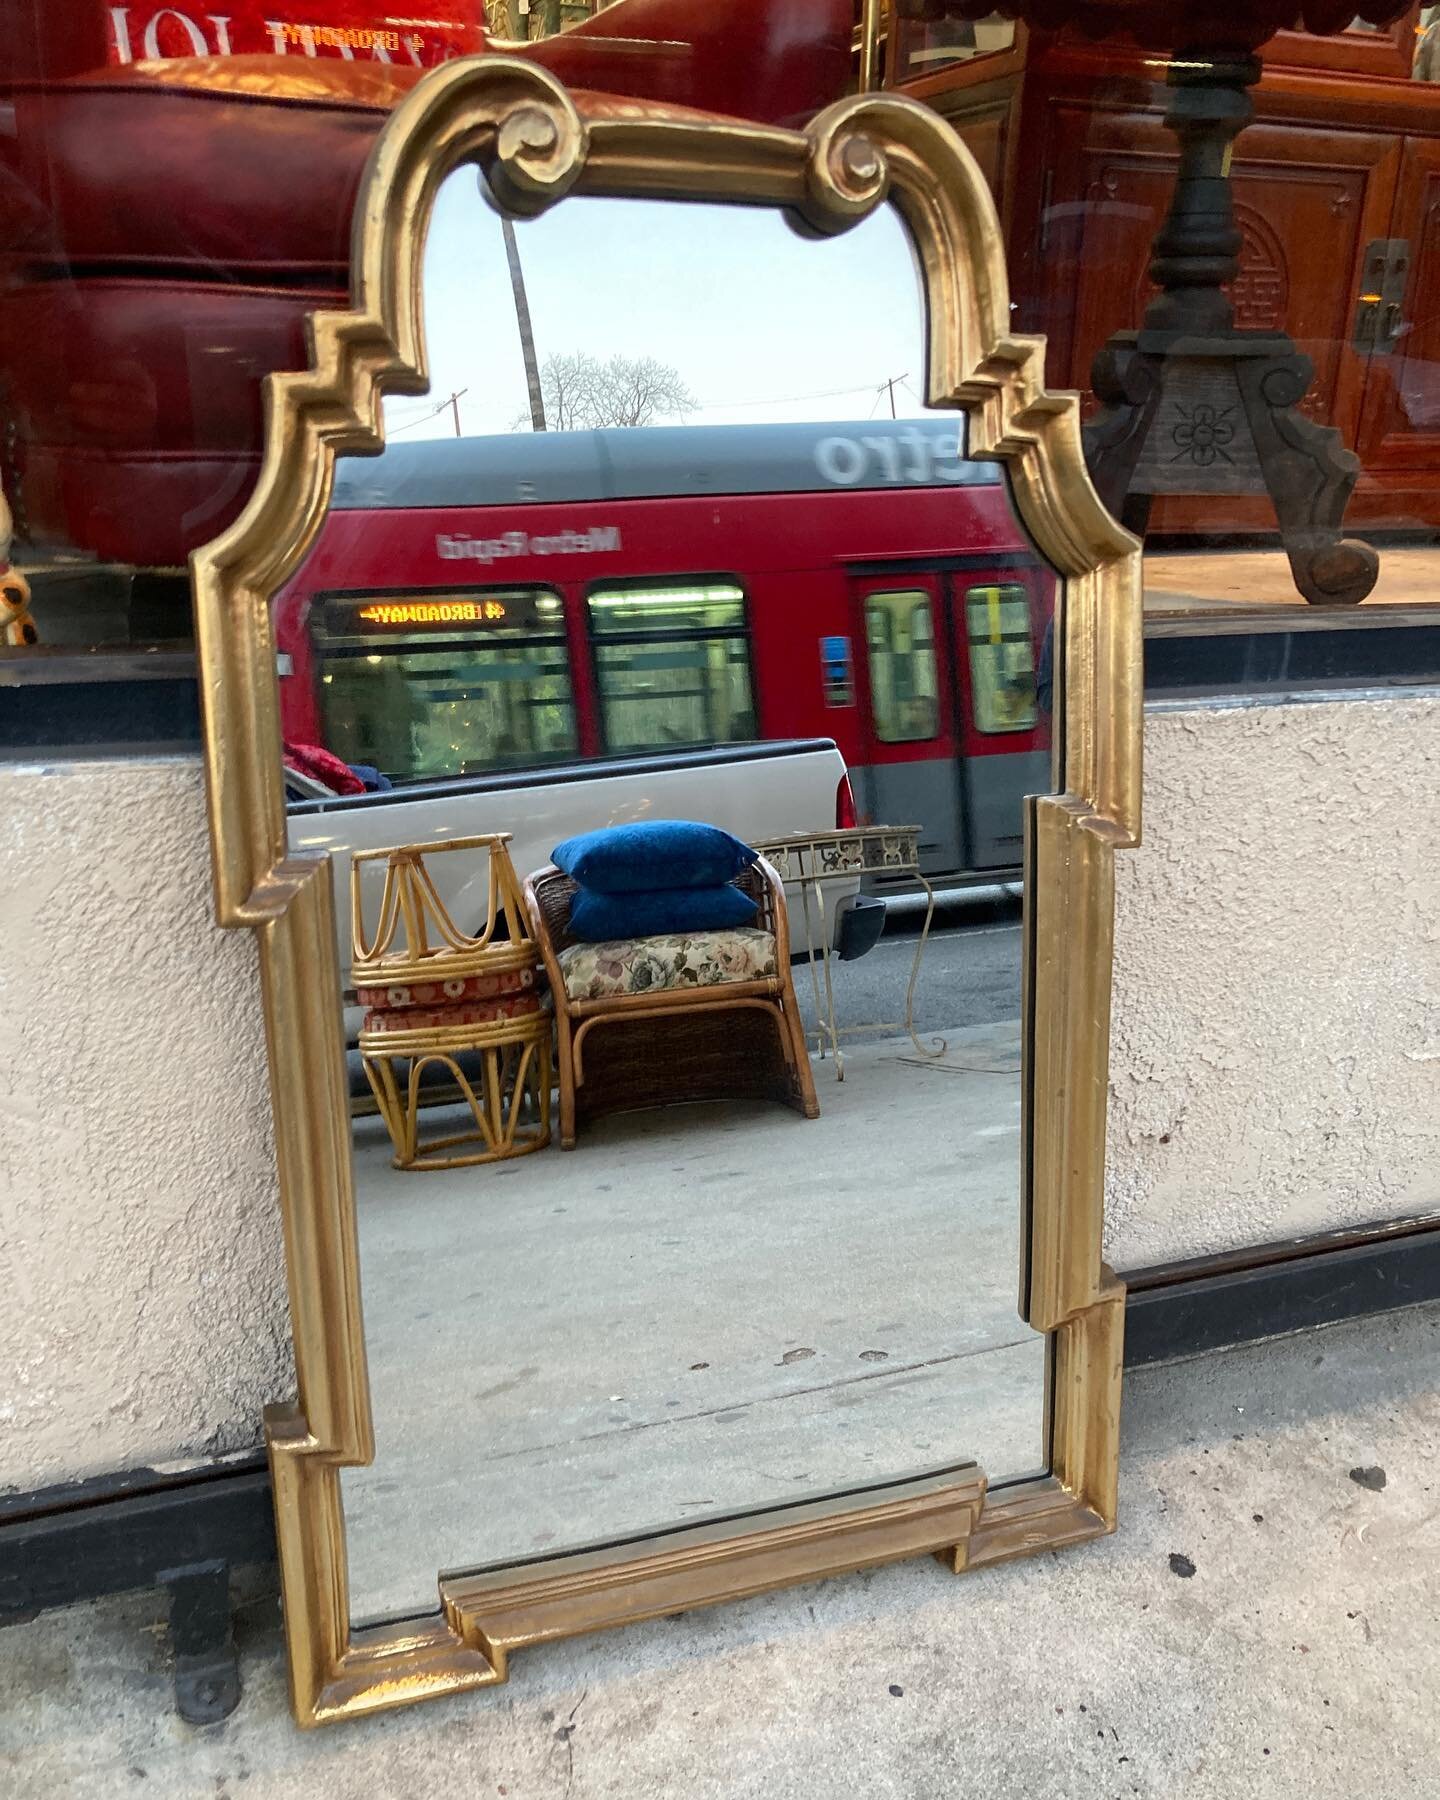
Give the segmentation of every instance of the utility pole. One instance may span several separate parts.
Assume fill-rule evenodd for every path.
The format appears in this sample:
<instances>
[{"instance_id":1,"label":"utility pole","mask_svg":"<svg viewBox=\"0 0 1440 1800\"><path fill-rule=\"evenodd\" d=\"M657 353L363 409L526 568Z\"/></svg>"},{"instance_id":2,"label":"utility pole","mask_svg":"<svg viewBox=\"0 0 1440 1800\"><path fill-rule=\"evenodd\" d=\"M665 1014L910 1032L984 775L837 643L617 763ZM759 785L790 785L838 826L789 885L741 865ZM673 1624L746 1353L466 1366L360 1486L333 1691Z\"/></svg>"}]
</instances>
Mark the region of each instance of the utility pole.
<instances>
[{"instance_id":1,"label":"utility pole","mask_svg":"<svg viewBox=\"0 0 1440 1800\"><path fill-rule=\"evenodd\" d=\"M509 218L502 215L501 223L509 268L528 389L532 428L536 432L547 430L543 400L528 302L513 224Z\"/></svg>"},{"instance_id":2,"label":"utility pole","mask_svg":"<svg viewBox=\"0 0 1440 1800\"><path fill-rule=\"evenodd\" d=\"M458 403L458 399L468 392L468 388L453 392L448 398L448 403L452 410L454 425L454 434L457 438L462 435Z\"/></svg>"},{"instance_id":3,"label":"utility pole","mask_svg":"<svg viewBox=\"0 0 1440 1800\"><path fill-rule=\"evenodd\" d=\"M894 387L896 378L887 378L886 385L888 389L890 408L892 420L897 418L897 414L894 393Z\"/></svg>"}]
</instances>

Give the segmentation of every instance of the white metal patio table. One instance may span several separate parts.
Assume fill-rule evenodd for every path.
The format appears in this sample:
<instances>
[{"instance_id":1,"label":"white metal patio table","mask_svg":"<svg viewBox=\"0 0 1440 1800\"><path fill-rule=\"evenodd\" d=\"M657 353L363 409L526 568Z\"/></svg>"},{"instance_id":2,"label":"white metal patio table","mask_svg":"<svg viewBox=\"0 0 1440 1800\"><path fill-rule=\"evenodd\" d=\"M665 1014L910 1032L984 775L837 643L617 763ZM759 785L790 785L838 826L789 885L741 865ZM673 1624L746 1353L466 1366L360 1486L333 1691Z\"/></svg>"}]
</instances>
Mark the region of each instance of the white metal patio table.
<instances>
[{"instance_id":1,"label":"white metal patio table","mask_svg":"<svg viewBox=\"0 0 1440 1800\"><path fill-rule=\"evenodd\" d=\"M787 887L799 889L814 1002L817 1053L824 1058L827 1045L835 1060L837 1080L845 1079L841 1036L892 1028L900 1021L839 1028L836 1021L825 891L828 885L866 875L913 878L925 892L927 907L909 976L903 1025L919 1053L941 1057L947 1050L946 1040L935 1038L933 1048L922 1043L914 1027L914 1002L919 973L933 918L936 898L930 882L920 870L918 854L919 825L872 825L818 833L794 834L756 842L751 846L769 862Z\"/></svg>"}]
</instances>

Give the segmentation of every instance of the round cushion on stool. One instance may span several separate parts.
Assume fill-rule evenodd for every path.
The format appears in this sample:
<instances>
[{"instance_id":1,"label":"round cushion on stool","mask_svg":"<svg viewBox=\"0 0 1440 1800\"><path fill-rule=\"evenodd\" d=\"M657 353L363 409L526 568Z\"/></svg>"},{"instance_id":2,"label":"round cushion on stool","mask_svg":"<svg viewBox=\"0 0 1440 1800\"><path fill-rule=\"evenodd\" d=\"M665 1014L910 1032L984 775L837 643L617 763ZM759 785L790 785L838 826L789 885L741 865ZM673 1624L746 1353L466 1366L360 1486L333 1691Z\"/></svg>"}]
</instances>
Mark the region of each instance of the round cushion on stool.
<instances>
[{"instance_id":1,"label":"round cushion on stool","mask_svg":"<svg viewBox=\"0 0 1440 1800\"><path fill-rule=\"evenodd\" d=\"M520 994L534 987L537 972L534 966L486 975L454 978L438 982L356 987L357 1003L381 1012L418 1007L451 1007L462 1003Z\"/></svg>"},{"instance_id":2,"label":"round cushion on stool","mask_svg":"<svg viewBox=\"0 0 1440 1800\"><path fill-rule=\"evenodd\" d=\"M540 1009L540 996L532 992L515 994L501 998L429 1008L414 1007L377 1009L367 1013L362 1028L365 1032L394 1033L486 1025L536 1014Z\"/></svg>"}]
</instances>

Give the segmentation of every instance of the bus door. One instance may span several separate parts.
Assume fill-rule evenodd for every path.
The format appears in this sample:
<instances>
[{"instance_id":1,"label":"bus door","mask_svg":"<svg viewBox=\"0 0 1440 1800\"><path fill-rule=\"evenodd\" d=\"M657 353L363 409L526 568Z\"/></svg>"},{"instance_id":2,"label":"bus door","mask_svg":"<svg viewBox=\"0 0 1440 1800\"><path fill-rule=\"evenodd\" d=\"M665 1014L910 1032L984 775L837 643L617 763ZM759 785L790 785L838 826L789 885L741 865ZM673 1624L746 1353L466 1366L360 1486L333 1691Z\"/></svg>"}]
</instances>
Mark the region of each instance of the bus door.
<instances>
[{"instance_id":1,"label":"bus door","mask_svg":"<svg viewBox=\"0 0 1440 1800\"><path fill-rule=\"evenodd\" d=\"M962 761L961 783L968 869L983 870L1019 868L1023 857L1023 803L1025 796L1052 790L1049 720L1037 700L1036 670L1043 625L1037 600L1048 583L1039 571L1016 570L979 577L959 571L949 574L950 645L956 676L957 727Z\"/></svg>"},{"instance_id":2,"label":"bus door","mask_svg":"<svg viewBox=\"0 0 1440 1800\"><path fill-rule=\"evenodd\" d=\"M919 864L926 875L952 872L964 866L957 728L959 720L945 618L944 576L921 570L900 575L858 577L851 580L857 640L864 648L859 686L863 764L849 771L861 817L876 823L919 825Z\"/></svg>"}]
</instances>

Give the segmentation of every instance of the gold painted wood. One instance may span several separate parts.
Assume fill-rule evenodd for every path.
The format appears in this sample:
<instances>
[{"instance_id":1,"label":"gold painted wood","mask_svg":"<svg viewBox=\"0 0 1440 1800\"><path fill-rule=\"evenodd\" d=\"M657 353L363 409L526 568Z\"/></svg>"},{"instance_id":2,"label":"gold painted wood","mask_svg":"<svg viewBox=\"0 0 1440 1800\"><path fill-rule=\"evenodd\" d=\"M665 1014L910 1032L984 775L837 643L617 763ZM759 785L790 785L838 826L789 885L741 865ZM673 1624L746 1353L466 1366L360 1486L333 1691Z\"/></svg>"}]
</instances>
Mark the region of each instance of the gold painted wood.
<instances>
[{"instance_id":1,"label":"gold painted wood","mask_svg":"<svg viewBox=\"0 0 1440 1800\"><path fill-rule=\"evenodd\" d=\"M493 995L489 1020L442 1023L455 1012L442 997L421 1005L423 1024L400 1001L378 1015L368 1012L358 1035L358 1049L369 1086L394 1148L394 1168L423 1173L482 1164L536 1152L550 1144L552 1026L533 989ZM508 849L509 833L501 833L359 851L351 859L352 988L371 1005L374 990L434 989L476 978L537 974L540 953L526 926L521 892ZM483 855L486 870L487 916L476 933L458 927L436 888L429 860L441 855ZM470 1117L470 1126L421 1141L422 1075L433 1064L445 1069ZM366 866L383 863L383 882L373 934L367 928L365 913ZM479 1059L478 1079L474 1084L456 1058L467 1051Z\"/></svg>"},{"instance_id":2,"label":"gold painted wood","mask_svg":"<svg viewBox=\"0 0 1440 1800\"><path fill-rule=\"evenodd\" d=\"M1123 1290L1100 1266L1113 851L1138 840L1140 781L1140 599L1138 546L1101 507L1083 466L1076 397L1044 392L1042 339L1011 334L1002 240L989 190L969 153L939 117L896 95L862 96L832 105L803 134L592 95L580 104L542 70L494 56L451 63L429 75L392 116L372 152L354 222L352 307L309 320L310 368L266 380L266 447L259 482L241 518L192 558L217 918L258 931L298 1385L296 1402L267 1411L294 1713L307 1726L500 1681L516 1646L937 1548L956 1569L1082 1540L1113 1528ZM326 862L287 852L276 670L267 599L300 563L324 519L337 454L381 449L381 394L427 392L420 287L424 239L440 182L463 161L478 162L503 205L536 214L572 192L775 204L818 233L839 233L889 199L906 218L922 265L931 325L928 400L969 412L971 454L1005 461L1026 530L1065 580L1055 640L1064 718L1056 717L1058 796L1031 803L1026 941L1026 1318L1050 1334L1049 1475L987 1494L974 1467L915 1484L778 1511L444 1586L441 1617L371 1630L351 1630L338 1469L372 1459L331 878Z\"/></svg>"},{"instance_id":3,"label":"gold painted wood","mask_svg":"<svg viewBox=\"0 0 1440 1800\"><path fill-rule=\"evenodd\" d=\"M508 851L509 832L355 852L351 860L352 988L435 983L535 966L539 953L528 931L519 881ZM435 857L485 853L487 914L479 932L467 933L456 924L436 889L430 864ZM374 933L367 931L364 913L365 866L382 861L386 865ZM495 931L503 919L506 935L498 940Z\"/></svg>"},{"instance_id":4,"label":"gold painted wood","mask_svg":"<svg viewBox=\"0 0 1440 1800\"><path fill-rule=\"evenodd\" d=\"M897 1483L871 1493L845 1495L769 1512L754 1519L721 1521L673 1531L650 1545L622 1545L441 1583L446 1613L462 1640L480 1649L503 1677L512 1648L661 1616L681 1608L733 1599L968 1542L983 1511L987 1478L971 1463L922 1480Z\"/></svg>"}]
</instances>

